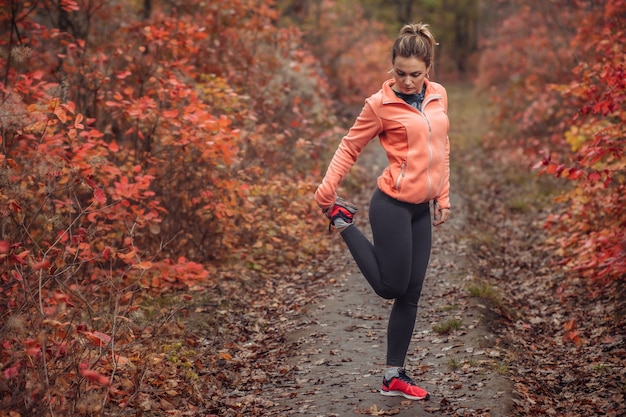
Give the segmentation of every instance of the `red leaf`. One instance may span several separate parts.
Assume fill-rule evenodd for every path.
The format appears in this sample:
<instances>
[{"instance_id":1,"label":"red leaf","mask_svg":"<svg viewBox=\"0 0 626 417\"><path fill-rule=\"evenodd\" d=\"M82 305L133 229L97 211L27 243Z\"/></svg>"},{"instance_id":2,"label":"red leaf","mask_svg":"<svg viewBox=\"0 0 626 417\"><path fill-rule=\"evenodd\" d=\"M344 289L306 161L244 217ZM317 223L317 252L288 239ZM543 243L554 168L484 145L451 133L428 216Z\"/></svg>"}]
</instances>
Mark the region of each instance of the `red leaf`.
<instances>
[{"instance_id":1,"label":"red leaf","mask_svg":"<svg viewBox=\"0 0 626 417\"><path fill-rule=\"evenodd\" d=\"M76 1L74 0L61 0L60 2L60 6L64 11L69 12L75 11L79 11L80 9Z\"/></svg>"},{"instance_id":2,"label":"red leaf","mask_svg":"<svg viewBox=\"0 0 626 417\"><path fill-rule=\"evenodd\" d=\"M11 211L18 212L22 211L22 207L15 201L14 200L10 200L8 204Z\"/></svg>"},{"instance_id":3,"label":"red leaf","mask_svg":"<svg viewBox=\"0 0 626 417\"><path fill-rule=\"evenodd\" d=\"M574 318L563 324L565 330L568 332L569 332L575 329L576 327L576 321Z\"/></svg>"},{"instance_id":4,"label":"red leaf","mask_svg":"<svg viewBox=\"0 0 626 417\"><path fill-rule=\"evenodd\" d=\"M95 188L94 191L94 198L101 203L106 203L106 196L104 192L99 188Z\"/></svg>"},{"instance_id":5,"label":"red leaf","mask_svg":"<svg viewBox=\"0 0 626 417\"><path fill-rule=\"evenodd\" d=\"M18 370L17 366L13 366L8 368L3 371L3 375L6 380L10 379L13 377L18 376L19 373Z\"/></svg>"},{"instance_id":6,"label":"red leaf","mask_svg":"<svg viewBox=\"0 0 626 417\"><path fill-rule=\"evenodd\" d=\"M37 340L32 338L28 338L23 341L24 350L27 355L31 356L35 356L41 353L41 346L37 341Z\"/></svg>"},{"instance_id":7,"label":"red leaf","mask_svg":"<svg viewBox=\"0 0 626 417\"><path fill-rule=\"evenodd\" d=\"M88 185L93 188L96 188L97 184L96 183L93 179L94 178L89 177L85 177L84 180L87 184Z\"/></svg>"},{"instance_id":8,"label":"red leaf","mask_svg":"<svg viewBox=\"0 0 626 417\"><path fill-rule=\"evenodd\" d=\"M104 346L111 341L111 337L109 335L96 331L92 332L86 331L80 332L89 339L94 345L102 347Z\"/></svg>"},{"instance_id":9,"label":"red leaf","mask_svg":"<svg viewBox=\"0 0 626 417\"><path fill-rule=\"evenodd\" d=\"M66 123L67 121L67 115L65 109L61 107L57 107L54 109L54 113L62 123Z\"/></svg>"},{"instance_id":10,"label":"red leaf","mask_svg":"<svg viewBox=\"0 0 626 417\"><path fill-rule=\"evenodd\" d=\"M74 306L74 305L71 300L70 296L58 290L55 290L52 296L54 300L58 303L64 303L70 306Z\"/></svg>"},{"instance_id":11,"label":"red leaf","mask_svg":"<svg viewBox=\"0 0 626 417\"><path fill-rule=\"evenodd\" d=\"M123 253L117 253L117 256L123 261L127 264L134 264L136 260L137 251L133 250L130 252L125 254Z\"/></svg>"},{"instance_id":12,"label":"red leaf","mask_svg":"<svg viewBox=\"0 0 626 417\"><path fill-rule=\"evenodd\" d=\"M80 369L80 375L93 382L95 382L102 385L107 386L111 383L110 382L109 378L101 374L96 371L88 369Z\"/></svg>"},{"instance_id":13,"label":"red leaf","mask_svg":"<svg viewBox=\"0 0 626 417\"><path fill-rule=\"evenodd\" d=\"M601 179L601 175L599 172L595 171L588 174L588 179L591 181L598 181Z\"/></svg>"},{"instance_id":14,"label":"red leaf","mask_svg":"<svg viewBox=\"0 0 626 417\"><path fill-rule=\"evenodd\" d=\"M45 259L38 262L33 263L31 266L34 271L35 271L48 268L50 265L50 261L47 259Z\"/></svg>"},{"instance_id":15,"label":"red leaf","mask_svg":"<svg viewBox=\"0 0 626 417\"><path fill-rule=\"evenodd\" d=\"M23 265L27 263L24 258L31 252L29 251L24 251L18 254L12 255L11 256L10 258L17 263Z\"/></svg>"}]
</instances>

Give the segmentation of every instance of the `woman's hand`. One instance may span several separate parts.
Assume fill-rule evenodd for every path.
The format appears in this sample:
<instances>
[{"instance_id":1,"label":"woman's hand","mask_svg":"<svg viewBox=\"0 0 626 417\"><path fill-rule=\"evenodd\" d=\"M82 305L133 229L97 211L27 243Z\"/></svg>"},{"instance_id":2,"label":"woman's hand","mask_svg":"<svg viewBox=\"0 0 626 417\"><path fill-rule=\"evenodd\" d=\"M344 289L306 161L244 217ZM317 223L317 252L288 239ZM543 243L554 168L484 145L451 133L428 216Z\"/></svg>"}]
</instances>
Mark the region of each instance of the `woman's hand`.
<instances>
[{"instance_id":1,"label":"woman's hand","mask_svg":"<svg viewBox=\"0 0 626 417\"><path fill-rule=\"evenodd\" d=\"M440 208L438 204L435 204L434 213L434 220L433 225L436 226L440 225L444 223L449 219L450 213L450 209L446 208Z\"/></svg>"},{"instance_id":2,"label":"woman's hand","mask_svg":"<svg viewBox=\"0 0 626 417\"><path fill-rule=\"evenodd\" d=\"M330 213L333 207L333 205L327 206L328 207L323 207L318 205L320 208L323 214L328 218L330 218Z\"/></svg>"}]
</instances>

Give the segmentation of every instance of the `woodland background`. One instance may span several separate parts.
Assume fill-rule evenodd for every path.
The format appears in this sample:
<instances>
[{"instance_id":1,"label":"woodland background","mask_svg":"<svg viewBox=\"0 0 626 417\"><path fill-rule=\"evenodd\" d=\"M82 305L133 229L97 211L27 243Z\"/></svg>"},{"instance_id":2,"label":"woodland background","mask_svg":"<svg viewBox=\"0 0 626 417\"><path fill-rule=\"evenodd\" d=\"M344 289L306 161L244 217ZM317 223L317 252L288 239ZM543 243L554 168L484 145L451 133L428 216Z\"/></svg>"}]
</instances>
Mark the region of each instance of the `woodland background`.
<instances>
[{"instance_id":1,"label":"woodland background","mask_svg":"<svg viewBox=\"0 0 626 417\"><path fill-rule=\"evenodd\" d=\"M545 226L550 236L541 245L565 275L583 280L598 298L611 301L622 293L626 271L625 242L625 45L626 0L445 1L325 0L321 1L47 0L34 1L0 0L0 412L0 416L55 415L149 415L156 410L197 410L197 415L255 412L224 400L220 393L233 385L218 364L234 360L229 348L245 339L225 335L254 322L253 334L269 333L285 309L298 310L298 301L275 301L276 281L320 276L319 264L330 255L326 226L311 196L333 151L362 102L388 76L390 40L407 19L429 22L439 42L434 78L445 84L464 83L491 97L490 133L483 140L493 162L556 178L560 188ZM200 308L211 311L209 322L214 339L190 338L178 318ZM262 318L242 312L236 324L219 319L250 300L228 298L231 288L243 289L249 299L265 303ZM583 343L573 316L564 336L574 344ZM194 351L209 344L212 352L200 365ZM185 397L185 405L168 398ZM344 186L359 188L357 180ZM253 371L246 381L254 386Z\"/></svg>"}]
</instances>

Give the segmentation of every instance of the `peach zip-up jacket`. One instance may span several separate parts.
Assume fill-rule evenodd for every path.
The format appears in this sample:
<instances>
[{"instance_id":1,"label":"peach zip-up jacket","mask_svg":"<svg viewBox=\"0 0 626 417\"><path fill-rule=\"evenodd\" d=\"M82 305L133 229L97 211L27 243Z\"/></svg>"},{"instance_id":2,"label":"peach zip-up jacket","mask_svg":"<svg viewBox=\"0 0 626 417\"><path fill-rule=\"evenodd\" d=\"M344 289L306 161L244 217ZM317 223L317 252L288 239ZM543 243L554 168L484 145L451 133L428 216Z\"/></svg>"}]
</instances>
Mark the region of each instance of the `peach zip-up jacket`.
<instances>
[{"instance_id":1,"label":"peach zip-up jacket","mask_svg":"<svg viewBox=\"0 0 626 417\"><path fill-rule=\"evenodd\" d=\"M325 208L333 205L337 196L336 191L340 183L355 163L363 148L372 140L377 137L385 150L390 164L383 170L377 181L378 188L387 195L400 201L411 203L420 203L435 200L440 208L450 208L449 193L450 184L449 179L450 172L449 159L450 145L448 136L449 124L447 113L447 94L445 88L437 83L425 80L426 90L421 112L414 108L396 95L391 87L396 81L391 79L384 82L381 90L365 100L364 107L350 130L343 138L330 163L324 178L314 194L319 207Z\"/></svg>"}]
</instances>

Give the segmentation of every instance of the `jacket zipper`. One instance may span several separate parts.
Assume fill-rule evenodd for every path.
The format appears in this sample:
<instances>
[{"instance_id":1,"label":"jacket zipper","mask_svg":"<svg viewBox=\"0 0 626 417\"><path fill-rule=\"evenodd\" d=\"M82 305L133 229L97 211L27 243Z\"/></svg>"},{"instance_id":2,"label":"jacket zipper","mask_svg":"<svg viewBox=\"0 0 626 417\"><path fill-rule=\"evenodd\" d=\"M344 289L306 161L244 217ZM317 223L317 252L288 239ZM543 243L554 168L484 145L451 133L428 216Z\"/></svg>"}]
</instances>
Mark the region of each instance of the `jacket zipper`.
<instances>
[{"instance_id":1,"label":"jacket zipper","mask_svg":"<svg viewBox=\"0 0 626 417\"><path fill-rule=\"evenodd\" d=\"M432 188L431 170L433 158L433 152L431 140L432 138L432 127L429 119L425 112L426 105L431 101L436 99L440 99L443 97L438 94L427 97L424 101L422 105L422 113L427 123L429 131L428 138L429 161L428 166L427 172L428 188L428 196L432 195Z\"/></svg>"},{"instance_id":2,"label":"jacket zipper","mask_svg":"<svg viewBox=\"0 0 626 417\"><path fill-rule=\"evenodd\" d=\"M428 125L429 131L428 139L429 159L428 167L427 171L428 189L428 194L426 195L430 196L432 192L432 187L431 170L433 158L433 151L431 142L432 136L432 130L430 122L425 113L424 115Z\"/></svg>"}]
</instances>

